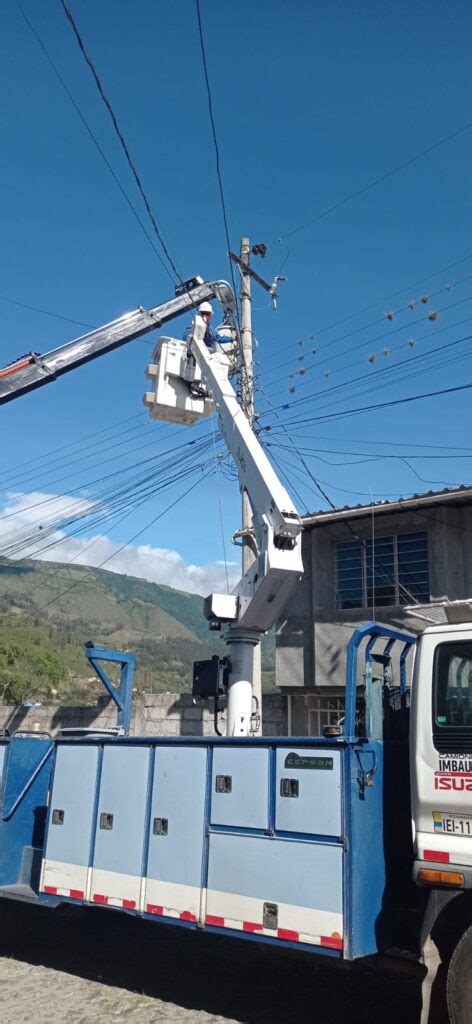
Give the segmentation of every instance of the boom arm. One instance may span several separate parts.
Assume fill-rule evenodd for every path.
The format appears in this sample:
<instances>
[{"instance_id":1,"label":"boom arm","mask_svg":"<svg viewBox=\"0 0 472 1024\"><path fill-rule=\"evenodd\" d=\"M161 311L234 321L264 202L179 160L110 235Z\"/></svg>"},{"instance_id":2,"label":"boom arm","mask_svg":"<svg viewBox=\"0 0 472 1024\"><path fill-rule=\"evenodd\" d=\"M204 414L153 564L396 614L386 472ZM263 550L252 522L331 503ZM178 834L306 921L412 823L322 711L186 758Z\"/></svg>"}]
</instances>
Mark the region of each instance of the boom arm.
<instances>
[{"instance_id":1,"label":"boom arm","mask_svg":"<svg viewBox=\"0 0 472 1024\"><path fill-rule=\"evenodd\" d=\"M272 627L282 612L293 588L303 572L301 549L302 522L287 492L280 482L238 402L228 376L229 360L222 352L209 350L204 341L206 323L197 314L187 343L168 338L159 339L154 352L155 363L148 368L148 375L154 382L154 390L145 394L144 400L154 418L191 425L217 409L224 438L237 467L241 491L247 491L253 511L254 533L257 546L257 558L230 596L213 594L205 601L205 614L217 625L228 624L225 640L229 645L231 665L228 698L228 734L247 735L250 730L252 706L253 650L263 633Z\"/></svg>"},{"instance_id":2,"label":"boom arm","mask_svg":"<svg viewBox=\"0 0 472 1024\"><path fill-rule=\"evenodd\" d=\"M227 282L205 282L200 278L195 278L185 284L176 297L146 311L141 307L120 317L112 322L40 356L35 353L29 353L8 366L0 370L0 405L19 397L94 359L128 343L144 335L196 306L202 301L218 296L223 306L230 309L234 303L234 296Z\"/></svg>"},{"instance_id":3,"label":"boom arm","mask_svg":"<svg viewBox=\"0 0 472 1024\"><path fill-rule=\"evenodd\" d=\"M237 626L262 633L273 627L284 607L290 592L302 573L301 548L301 520L286 490L278 478L238 401L228 376L228 366L225 357L208 349L203 340L205 325L201 317L196 316L190 350L200 369L217 409L223 435L237 467L241 491L247 491L252 506L254 532L259 556L236 587L235 594L238 599Z\"/></svg>"}]
</instances>

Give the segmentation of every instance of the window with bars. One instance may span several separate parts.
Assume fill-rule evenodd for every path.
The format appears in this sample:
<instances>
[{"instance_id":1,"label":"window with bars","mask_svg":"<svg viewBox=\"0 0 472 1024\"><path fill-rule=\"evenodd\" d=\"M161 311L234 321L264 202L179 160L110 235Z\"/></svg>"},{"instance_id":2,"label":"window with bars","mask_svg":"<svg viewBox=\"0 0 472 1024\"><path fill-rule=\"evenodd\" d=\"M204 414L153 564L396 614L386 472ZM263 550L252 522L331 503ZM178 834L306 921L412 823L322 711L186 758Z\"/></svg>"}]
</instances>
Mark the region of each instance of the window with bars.
<instances>
[{"instance_id":1,"label":"window with bars","mask_svg":"<svg viewBox=\"0 0 472 1024\"><path fill-rule=\"evenodd\" d=\"M426 532L417 532L376 538L373 545L372 539L343 541L336 545L336 608L341 609L368 608L375 606L391 606L415 603L427 603L429 599L428 540Z\"/></svg>"}]
</instances>

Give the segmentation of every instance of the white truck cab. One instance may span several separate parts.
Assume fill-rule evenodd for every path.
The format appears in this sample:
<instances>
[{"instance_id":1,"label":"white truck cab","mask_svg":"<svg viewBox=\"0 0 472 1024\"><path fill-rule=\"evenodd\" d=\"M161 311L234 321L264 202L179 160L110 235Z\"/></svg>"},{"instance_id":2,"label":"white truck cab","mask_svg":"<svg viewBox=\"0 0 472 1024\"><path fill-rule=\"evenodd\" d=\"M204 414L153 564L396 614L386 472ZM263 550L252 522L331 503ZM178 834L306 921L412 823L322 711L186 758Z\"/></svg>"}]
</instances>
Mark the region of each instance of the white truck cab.
<instances>
[{"instance_id":1,"label":"white truck cab","mask_svg":"<svg viewBox=\"0 0 472 1024\"><path fill-rule=\"evenodd\" d=\"M458 866L466 876L466 883L472 884L472 622L464 622L428 627L418 639L411 696L410 763L411 768L412 812L417 873L427 863L437 868L443 865L450 870Z\"/></svg>"}]
</instances>

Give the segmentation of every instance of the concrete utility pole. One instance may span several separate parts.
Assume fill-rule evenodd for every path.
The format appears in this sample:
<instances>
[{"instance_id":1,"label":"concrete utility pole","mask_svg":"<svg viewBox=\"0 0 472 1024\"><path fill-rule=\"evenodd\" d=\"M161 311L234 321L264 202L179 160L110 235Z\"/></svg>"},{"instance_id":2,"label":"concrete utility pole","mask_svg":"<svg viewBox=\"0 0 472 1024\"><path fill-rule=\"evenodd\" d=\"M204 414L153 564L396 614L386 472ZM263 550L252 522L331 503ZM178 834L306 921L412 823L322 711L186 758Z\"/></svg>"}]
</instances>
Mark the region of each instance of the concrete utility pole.
<instances>
[{"instance_id":1,"label":"concrete utility pole","mask_svg":"<svg viewBox=\"0 0 472 1024\"><path fill-rule=\"evenodd\" d=\"M252 426L254 421L253 341L251 299L251 277L241 269L241 343L243 359L243 365L241 375L241 388L242 406ZM242 493L242 571L244 575L255 560L255 555L250 536L246 533L252 529L252 511L247 492ZM253 694L255 709L258 713L259 723L258 728L252 730L252 735L262 735L262 697L261 674L261 647L259 642L254 648L253 687ZM249 238L241 238L240 257L243 264L249 267L250 243Z\"/></svg>"}]
</instances>

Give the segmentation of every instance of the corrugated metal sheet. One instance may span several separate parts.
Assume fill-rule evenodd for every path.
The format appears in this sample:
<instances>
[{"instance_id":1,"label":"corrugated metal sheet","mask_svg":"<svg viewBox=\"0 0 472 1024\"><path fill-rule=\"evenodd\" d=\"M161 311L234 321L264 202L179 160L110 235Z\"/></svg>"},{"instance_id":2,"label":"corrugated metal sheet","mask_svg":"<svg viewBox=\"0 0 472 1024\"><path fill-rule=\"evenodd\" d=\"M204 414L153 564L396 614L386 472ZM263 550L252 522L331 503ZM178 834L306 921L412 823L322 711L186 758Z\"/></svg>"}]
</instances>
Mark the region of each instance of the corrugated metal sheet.
<instances>
[{"instance_id":1,"label":"corrugated metal sheet","mask_svg":"<svg viewBox=\"0 0 472 1024\"><path fill-rule=\"evenodd\" d=\"M439 491L432 490L422 493L416 493L405 498L401 497L393 500L384 500L366 505L361 503L353 506L347 505L335 510L328 509L316 511L302 517L305 527L314 526L324 522L357 518L366 515L371 515L373 507L376 515L383 512L389 513L412 509L419 506L425 506L472 502L472 486L463 484L455 488L445 488Z\"/></svg>"}]
</instances>

